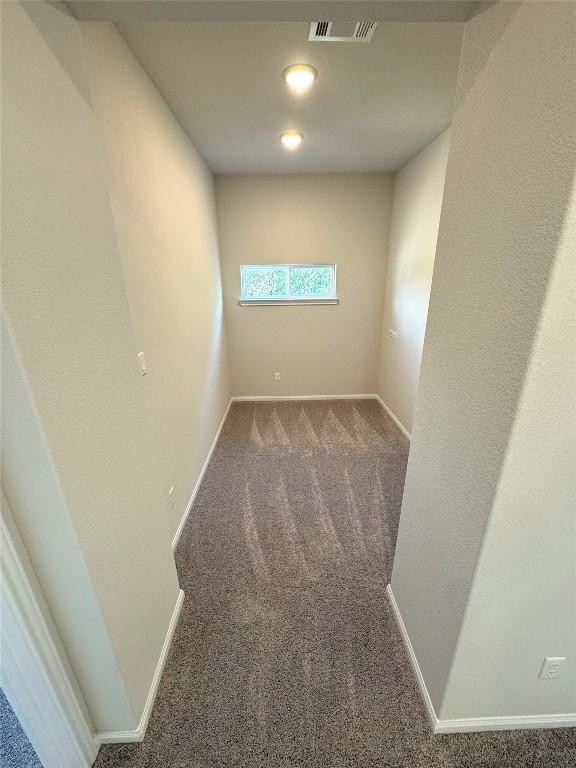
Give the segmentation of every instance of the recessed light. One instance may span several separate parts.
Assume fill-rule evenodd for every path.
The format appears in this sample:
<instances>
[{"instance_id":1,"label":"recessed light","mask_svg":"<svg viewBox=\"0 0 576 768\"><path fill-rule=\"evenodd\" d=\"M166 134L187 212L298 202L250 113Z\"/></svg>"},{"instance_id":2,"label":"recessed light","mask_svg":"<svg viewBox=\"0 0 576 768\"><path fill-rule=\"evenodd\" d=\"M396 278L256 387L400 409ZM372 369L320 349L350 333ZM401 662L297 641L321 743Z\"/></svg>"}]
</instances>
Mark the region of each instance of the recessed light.
<instances>
[{"instance_id":1,"label":"recessed light","mask_svg":"<svg viewBox=\"0 0 576 768\"><path fill-rule=\"evenodd\" d=\"M302 142L303 138L303 134L297 131L291 130L281 133L280 139L284 147L289 150L294 150L298 148Z\"/></svg>"},{"instance_id":2,"label":"recessed light","mask_svg":"<svg viewBox=\"0 0 576 768\"><path fill-rule=\"evenodd\" d=\"M283 76L288 86L295 92L303 92L309 89L313 84L318 75L317 71L313 66L306 64L296 64L284 69Z\"/></svg>"}]
</instances>

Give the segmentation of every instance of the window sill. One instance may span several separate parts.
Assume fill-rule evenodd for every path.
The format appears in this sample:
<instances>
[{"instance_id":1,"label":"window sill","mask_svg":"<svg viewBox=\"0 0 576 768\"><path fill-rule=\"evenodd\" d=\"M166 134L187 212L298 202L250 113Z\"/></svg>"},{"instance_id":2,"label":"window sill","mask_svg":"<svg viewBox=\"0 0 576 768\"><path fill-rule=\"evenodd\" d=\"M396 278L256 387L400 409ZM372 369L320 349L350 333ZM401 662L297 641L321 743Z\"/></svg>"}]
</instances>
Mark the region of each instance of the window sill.
<instances>
[{"instance_id":1,"label":"window sill","mask_svg":"<svg viewBox=\"0 0 576 768\"><path fill-rule=\"evenodd\" d=\"M239 300L239 306L297 306L320 305L338 305L340 302L339 298L319 299L298 299L262 300Z\"/></svg>"}]
</instances>

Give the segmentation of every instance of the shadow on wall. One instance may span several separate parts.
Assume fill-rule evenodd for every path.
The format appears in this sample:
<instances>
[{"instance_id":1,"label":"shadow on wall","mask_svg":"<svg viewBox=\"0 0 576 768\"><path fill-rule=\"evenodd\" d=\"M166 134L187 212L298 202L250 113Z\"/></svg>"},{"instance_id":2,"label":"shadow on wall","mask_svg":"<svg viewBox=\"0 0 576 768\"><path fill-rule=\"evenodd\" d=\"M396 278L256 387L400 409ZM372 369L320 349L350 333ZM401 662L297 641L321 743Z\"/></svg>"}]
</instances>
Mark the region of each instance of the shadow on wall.
<instances>
[{"instance_id":1,"label":"shadow on wall","mask_svg":"<svg viewBox=\"0 0 576 768\"><path fill-rule=\"evenodd\" d=\"M77 25L77 21L63 2L24 2L20 4L37 29L39 37L57 59L72 84L85 103L87 108L91 110L91 104L88 80L83 71L78 67L75 52L71 49L67 36L62 36L61 26L62 20L57 14L61 14L69 19L71 25ZM80 36L79 27L76 33Z\"/></svg>"}]
</instances>

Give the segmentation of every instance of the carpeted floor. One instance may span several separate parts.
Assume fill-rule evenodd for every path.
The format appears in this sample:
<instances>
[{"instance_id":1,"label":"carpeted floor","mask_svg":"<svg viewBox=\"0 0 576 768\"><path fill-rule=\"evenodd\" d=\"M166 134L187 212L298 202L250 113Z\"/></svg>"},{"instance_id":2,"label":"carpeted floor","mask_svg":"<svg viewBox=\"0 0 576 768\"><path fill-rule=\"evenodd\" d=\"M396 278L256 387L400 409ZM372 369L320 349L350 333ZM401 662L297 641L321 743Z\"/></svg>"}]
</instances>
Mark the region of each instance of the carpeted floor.
<instances>
[{"instance_id":1,"label":"carpeted floor","mask_svg":"<svg viewBox=\"0 0 576 768\"><path fill-rule=\"evenodd\" d=\"M22 728L3 691L0 688L0 767L5 768L43 768L31 744Z\"/></svg>"},{"instance_id":2,"label":"carpeted floor","mask_svg":"<svg viewBox=\"0 0 576 768\"><path fill-rule=\"evenodd\" d=\"M186 599L144 744L102 747L96 768L470 768L573 768L576 764L576 735L573 729L432 736L385 592L391 570L408 450L408 442L374 400L233 404L177 549L177 568Z\"/></svg>"}]
</instances>

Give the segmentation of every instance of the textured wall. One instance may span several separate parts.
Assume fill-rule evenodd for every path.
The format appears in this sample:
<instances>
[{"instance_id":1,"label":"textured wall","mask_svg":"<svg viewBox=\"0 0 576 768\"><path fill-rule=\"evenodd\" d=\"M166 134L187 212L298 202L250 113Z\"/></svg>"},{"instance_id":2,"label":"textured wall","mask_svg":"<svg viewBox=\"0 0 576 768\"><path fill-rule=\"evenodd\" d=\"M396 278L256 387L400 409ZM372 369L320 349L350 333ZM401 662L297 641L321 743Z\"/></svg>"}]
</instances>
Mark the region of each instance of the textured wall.
<instances>
[{"instance_id":1,"label":"textured wall","mask_svg":"<svg viewBox=\"0 0 576 768\"><path fill-rule=\"evenodd\" d=\"M387 263L378 388L378 394L410 433L412 428L426 324L449 146L449 129L439 136L410 161L394 177L394 194ZM391 329L397 333L397 338L390 335Z\"/></svg>"},{"instance_id":2,"label":"textured wall","mask_svg":"<svg viewBox=\"0 0 576 768\"><path fill-rule=\"evenodd\" d=\"M83 66L79 27L63 7L47 3L7 4L2 8L3 166L3 309L10 327L10 385L4 403L7 429L4 436L3 487L57 623L98 729L132 729L139 721L178 592L177 581L161 494L112 220Z\"/></svg>"},{"instance_id":3,"label":"textured wall","mask_svg":"<svg viewBox=\"0 0 576 768\"><path fill-rule=\"evenodd\" d=\"M232 360L234 395L373 394L376 390L389 218L392 199L392 177L384 175L294 175L290 176L225 176L216 178L216 186L226 314ZM337 292L342 302L337 306L239 307L240 265L244 263L288 263L293 262L337 262ZM273 381L274 371L280 371L282 379L278 384Z\"/></svg>"},{"instance_id":4,"label":"textured wall","mask_svg":"<svg viewBox=\"0 0 576 768\"><path fill-rule=\"evenodd\" d=\"M392 585L436 710L440 710L466 606L471 611L470 594L473 576L503 467L533 344L565 221L574 172L574 6L567 3L525 3L499 3L466 24L460 74L417 405ZM485 697L474 703L451 700L450 716L474 710L476 714L488 714L500 707L500 686L492 675L492 708L487 713ZM539 612L537 602L517 606L523 621L535 628L548 614ZM521 620L513 613L497 632L500 648L511 654L512 623ZM523 711L521 686L506 701L507 710ZM550 495L548 514L561 520L563 500ZM523 649L522 676L538 674L527 661L534 649ZM533 461L535 448L529 443L523 445L525 470ZM565 554L561 542L547 553L550 561ZM522 569L532 567L531 550L522 550ZM545 464L533 482L548 484ZM510 541L498 545L498 556L509 555ZM522 525L522 516L516 515L515 529ZM508 589L507 583L498 583L494 589ZM551 707L543 693L542 708ZM516 566L511 577L521 577Z\"/></svg>"},{"instance_id":5,"label":"textured wall","mask_svg":"<svg viewBox=\"0 0 576 768\"><path fill-rule=\"evenodd\" d=\"M473 716L479 712L494 715L556 713L576 713L576 290L576 190L575 186L560 240L556 262L544 304L520 402L482 548L442 710L442 717ZM538 672L545 656L565 656L568 660L564 676L554 681L538 680ZM493 695L496 680L499 694Z\"/></svg>"},{"instance_id":6,"label":"textured wall","mask_svg":"<svg viewBox=\"0 0 576 768\"><path fill-rule=\"evenodd\" d=\"M144 350L149 373L143 380L147 407L153 427L171 533L176 532L230 397L230 389L222 321L223 309L212 175L113 25L83 24L82 31L87 53L93 106L107 153L110 196L136 341L139 350ZM175 507L169 509L167 492L174 485Z\"/></svg>"}]
</instances>

